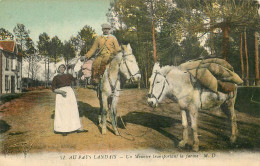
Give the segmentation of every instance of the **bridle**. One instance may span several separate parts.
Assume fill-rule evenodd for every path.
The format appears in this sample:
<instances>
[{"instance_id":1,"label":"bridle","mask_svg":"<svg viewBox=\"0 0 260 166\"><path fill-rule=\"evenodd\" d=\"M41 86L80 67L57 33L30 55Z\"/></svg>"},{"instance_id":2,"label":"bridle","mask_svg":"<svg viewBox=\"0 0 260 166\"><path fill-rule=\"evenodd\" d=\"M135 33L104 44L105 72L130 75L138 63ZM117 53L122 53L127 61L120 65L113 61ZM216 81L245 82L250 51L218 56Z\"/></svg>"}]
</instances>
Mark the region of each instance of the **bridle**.
<instances>
[{"instance_id":1,"label":"bridle","mask_svg":"<svg viewBox=\"0 0 260 166\"><path fill-rule=\"evenodd\" d=\"M122 60L124 65L125 64L126 67L129 75L130 75L130 80L133 81L134 76L141 73L140 72L138 69L137 73L133 74L132 73L128 65L126 59L127 61L126 57L130 55L134 55L132 53L130 54L125 54L125 52L121 53L123 54L122 57L121 61L118 63L118 68L120 68ZM118 77L114 85L113 84L110 78L110 72L108 72L108 78L112 93L113 95L114 93L116 88L117 82L119 81ZM109 65L109 71L111 67L111 62Z\"/></svg>"},{"instance_id":2,"label":"bridle","mask_svg":"<svg viewBox=\"0 0 260 166\"><path fill-rule=\"evenodd\" d=\"M134 55L132 53L130 54L125 54L124 50L123 52L122 58L124 65L125 63L125 65L130 76L130 80L132 81L135 79L133 79L135 75L140 74L141 74L139 70L134 74L133 75L127 63L127 58L126 57L130 55Z\"/></svg>"},{"instance_id":3,"label":"bridle","mask_svg":"<svg viewBox=\"0 0 260 166\"><path fill-rule=\"evenodd\" d=\"M156 70L155 74L152 84L151 94L150 92L147 96L149 98L155 98L158 103L159 101L159 100L162 95L165 88L166 82L169 86L169 83L166 77L167 76L165 76L159 72L157 71ZM156 75L160 75L164 77L165 78L162 89L158 97L156 97L153 93L154 86L156 77L158 76Z\"/></svg>"}]
</instances>

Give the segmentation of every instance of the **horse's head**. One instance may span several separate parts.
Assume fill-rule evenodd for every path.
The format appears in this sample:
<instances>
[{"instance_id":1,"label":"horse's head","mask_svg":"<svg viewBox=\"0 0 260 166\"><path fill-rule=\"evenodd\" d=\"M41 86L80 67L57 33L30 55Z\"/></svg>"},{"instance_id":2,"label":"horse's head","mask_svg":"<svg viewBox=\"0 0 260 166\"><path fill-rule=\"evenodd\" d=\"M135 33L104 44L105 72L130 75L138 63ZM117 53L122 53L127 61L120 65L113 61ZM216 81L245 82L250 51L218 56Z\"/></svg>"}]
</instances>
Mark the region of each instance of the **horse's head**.
<instances>
[{"instance_id":1,"label":"horse's head","mask_svg":"<svg viewBox=\"0 0 260 166\"><path fill-rule=\"evenodd\" d=\"M141 79L141 76L139 68L134 55L133 56L132 50L130 44L126 45L123 45L122 48L122 60L120 66L120 71L124 76L127 80L138 81Z\"/></svg>"},{"instance_id":2,"label":"horse's head","mask_svg":"<svg viewBox=\"0 0 260 166\"><path fill-rule=\"evenodd\" d=\"M153 69L151 77L149 79L150 85L147 102L148 102L149 106L153 107L153 108L157 106L159 102L163 101L162 100L165 96L167 92L167 90L169 86L168 80L167 80L166 76L162 70L159 65L159 63L155 63Z\"/></svg>"}]
</instances>

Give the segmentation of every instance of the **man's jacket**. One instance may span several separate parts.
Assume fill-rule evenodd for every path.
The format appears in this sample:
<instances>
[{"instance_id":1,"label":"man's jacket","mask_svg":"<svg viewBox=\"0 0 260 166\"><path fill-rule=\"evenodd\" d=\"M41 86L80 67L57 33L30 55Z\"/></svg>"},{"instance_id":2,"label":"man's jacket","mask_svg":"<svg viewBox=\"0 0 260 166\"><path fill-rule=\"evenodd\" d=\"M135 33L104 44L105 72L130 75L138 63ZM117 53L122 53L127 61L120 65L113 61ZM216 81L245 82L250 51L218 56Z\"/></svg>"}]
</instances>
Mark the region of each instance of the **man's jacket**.
<instances>
[{"instance_id":1,"label":"man's jacket","mask_svg":"<svg viewBox=\"0 0 260 166\"><path fill-rule=\"evenodd\" d=\"M106 37L102 35L98 37L95 41L91 49L87 52L85 56L89 59L90 58L91 58L93 54L94 54L97 49L100 55L100 53L101 53L103 49L108 49L109 53L112 54L117 54L120 50L121 52L121 47L119 45L117 40L115 36L111 35L109 35Z\"/></svg>"}]
</instances>

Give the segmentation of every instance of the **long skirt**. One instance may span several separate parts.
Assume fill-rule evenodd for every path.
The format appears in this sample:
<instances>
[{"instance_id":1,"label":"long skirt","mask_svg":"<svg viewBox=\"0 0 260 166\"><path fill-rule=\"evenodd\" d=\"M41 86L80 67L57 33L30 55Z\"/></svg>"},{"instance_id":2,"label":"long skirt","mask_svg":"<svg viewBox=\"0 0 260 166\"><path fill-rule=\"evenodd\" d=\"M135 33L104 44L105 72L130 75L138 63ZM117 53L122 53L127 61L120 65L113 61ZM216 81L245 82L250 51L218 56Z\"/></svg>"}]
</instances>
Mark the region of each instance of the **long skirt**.
<instances>
[{"instance_id":1,"label":"long skirt","mask_svg":"<svg viewBox=\"0 0 260 166\"><path fill-rule=\"evenodd\" d=\"M70 86L59 88L59 90L63 90L63 91L67 92L67 93L66 97L64 97L60 94L56 94L55 117L54 120L54 131L59 132L69 132L74 131L80 128L81 128L81 123L80 121L78 109L77 102L74 91L73 90Z\"/></svg>"}]
</instances>

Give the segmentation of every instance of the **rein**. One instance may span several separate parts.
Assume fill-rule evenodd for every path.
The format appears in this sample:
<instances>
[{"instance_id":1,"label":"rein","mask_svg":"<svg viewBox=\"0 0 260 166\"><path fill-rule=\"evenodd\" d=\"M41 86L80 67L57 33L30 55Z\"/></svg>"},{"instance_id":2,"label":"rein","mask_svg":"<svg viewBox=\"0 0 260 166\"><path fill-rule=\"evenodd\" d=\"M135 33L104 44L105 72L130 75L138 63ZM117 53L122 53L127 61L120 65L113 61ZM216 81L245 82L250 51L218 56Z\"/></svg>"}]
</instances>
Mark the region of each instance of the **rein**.
<instances>
[{"instance_id":1,"label":"rein","mask_svg":"<svg viewBox=\"0 0 260 166\"><path fill-rule=\"evenodd\" d=\"M160 72L156 71L155 74L155 75L152 86L151 92L152 93L148 94L148 98L155 98L157 101L158 103L160 98L161 97L163 92L165 88L166 82L169 86L169 83L166 77L167 76L162 75ZM156 97L153 93L154 86L156 77L157 75L161 75L165 78L162 89L158 97Z\"/></svg>"},{"instance_id":2,"label":"rein","mask_svg":"<svg viewBox=\"0 0 260 166\"><path fill-rule=\"evenodd\" d=\"M125 52L121 53L123 54L122 57L121 61L118 63L118 68L120 68L122 60L125 65L127 69L128 73L130 76L130 80L133 80L134 76L141 73L140 72L139 70L137 73L133 74L132 73L126 61L126 56L132 55L134 54L125 54ZM112 81L110 77L110 72L109 72L111 69L111 63L109 64L108 73L108 78L112 93L113 95L116 89L116 86L119 80L118 77L119 79L119 74L116 81L114 85L113 85Z\"/></svg>"},{"instance_id":3,"label":"rein","mask_svg":"<svg viewBox=\"0 0 260 166\"><path fill-rule=\"evenodd\" d=\"M115 96L116 87L120 77L119 73L118 71L118 75L114 85L113 85L112 81L110 77L111 69L111 64L110 62L108 69L108 79L111 90L111 94L112 93L109 97L109 101L112 101L113 99L113 97L117 97L119 96ZM138 72L134 74L133 75L126 61L126 56L132 55L134 54L125 54L125 52L123 52L122 58L118 64L118 68L120 69L121 63L123 60L123 65L124 63L130 76L130 80L132 80L135 75L140 74L140 73L139 69ZM135 139L135 137L141 137L147 133L149 129L147 128L142 135L135 135L130 132L126 126L123 120L121 115L119 115L121 121L126 130L128 135L131 135L133 139L131 140L134 141ZM109 102L108 105L109 109L111 109L111 105ZM128 140L129 140L129 139L125 137L120 134L120 136ZM118 132L120 133L119 129ZM119 91L118 89L117 91Z\"/></svg>"},{"instance_id":4,"label":"rein","mask_svg":"<svg viewBox=\"0 0 260 166\"><path fill-rule=\"evenodd\" d=\"M130 70L125 58L127 56L132 55L134 54L125 54L125 52L123 52L123 58L122 58L125 65L130 76L130 80L133 81L134 76L138 74L141 74L139 70L138 71L137 73L133 74L132 74L131 70Z\"/></svg>"}]
</instances>

